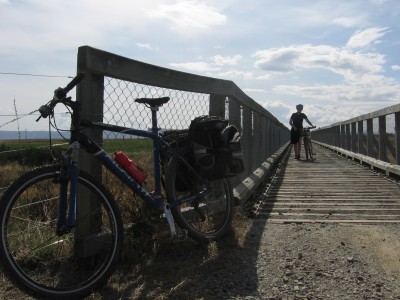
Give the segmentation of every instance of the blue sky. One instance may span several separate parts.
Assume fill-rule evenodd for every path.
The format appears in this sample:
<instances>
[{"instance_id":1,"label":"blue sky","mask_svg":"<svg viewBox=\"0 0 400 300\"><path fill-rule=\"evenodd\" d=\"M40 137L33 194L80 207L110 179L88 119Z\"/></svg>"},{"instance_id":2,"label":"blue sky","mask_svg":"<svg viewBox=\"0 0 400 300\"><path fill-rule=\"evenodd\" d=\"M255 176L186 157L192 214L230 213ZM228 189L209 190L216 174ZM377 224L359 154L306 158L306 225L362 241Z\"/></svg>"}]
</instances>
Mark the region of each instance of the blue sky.
<instances>
[{"instance_id":1,"label":"blue sky","mask_svg":"<svg viewBox=\"0 0 400 300\"><path fill-rule=\"evenodd\" d=\"M23 73L62 76L73 76L76 72L76 59L78 46L87 45L151 64L197 74L234 81L241 89L267 109L286 125L296 104L301 103L305 106L304 111L312 122L320 127L400 103L400 58L399 54L400 38L400 0L332 0L328 1L306 0L283 0L279 1L261 0L223 0L213 1L189 0L185 1L173 0L68 0L0 0L0 73ZM35 77L0 74L0 126L13 118L4 116L15 114L14 99L19 114L29 113L50 98L54 88L65 84L70 80L65 77ZM21 130L46 129L46 122L34 123L34 118L21 118L19 125ZM16 123L2 126L0 130L16 130Z\"/></svg>"}]
</instances>

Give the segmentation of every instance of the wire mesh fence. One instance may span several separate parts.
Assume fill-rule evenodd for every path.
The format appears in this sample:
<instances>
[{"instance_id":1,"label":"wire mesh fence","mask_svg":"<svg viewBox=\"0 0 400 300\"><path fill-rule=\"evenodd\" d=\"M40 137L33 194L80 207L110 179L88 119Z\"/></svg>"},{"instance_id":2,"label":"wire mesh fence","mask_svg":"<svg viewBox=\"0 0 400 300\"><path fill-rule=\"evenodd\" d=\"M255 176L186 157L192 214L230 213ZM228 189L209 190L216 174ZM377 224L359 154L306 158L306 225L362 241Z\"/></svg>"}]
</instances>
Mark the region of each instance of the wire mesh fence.
<instances>
[{"instance_id":1,"label":"wire mesh fence","mask_svg":"<svg viewBox=\"0 0 400 300\"><path fill-rule=\"evenodd\" d=\"M169 97L172 99L160 108L158 114L158 126L161 131L175 129L187 129L194 118L198 116L212 114L224 117L237 127L242 135L242 143L243 157L246 168L244 173L234 178L234 185L247 176L264 161L288 141L288 130L266 110L246 95L232 82L185 73L157 67L128 59L85 46L79 49L78 56L78 72L86 72L85 80L78 86L76 98L82 105L83 109L82 114L90 120L141 130L148 130L152 127L151 110L141 104L136 103L134 99L143 98ZM135 160L140 161L151 177L152 163L152 140L131 135L104 131L100 133L95 133L94 139L100 142L103 148L110 154L116 151L123 151L134 156ZM68 129L68 120L70 115L63 112L55 112L56 125L63 129ZM88 159L83 159L80 163L82 168L86 170L93 170L94 162ZM68 132L62 131L63 136L68 138ZM33 123L34 112L29 114ZM62 138L57 136L57 144ZM28 154L34 151L23 151Z\"/></svg>"},{"instance_id":2,"label":"wire mesh fence","mask_svg":"<svg viewBox=\"0 0 400 300\"><path fill-rule=\"evenodd\" d=\"M104 89L104 120L108 123L114 123L118 125L142 129L146 129L151 127L151 117L150 110L143 105L133 102L137 98L143 98L170 97L171 101L160 108L159 115L159 127L167 129L180 129L187 128L194 116L208 114L209 95L205 94L175 90L147 85L106 77Z\"/></svg>"}]
</instances>

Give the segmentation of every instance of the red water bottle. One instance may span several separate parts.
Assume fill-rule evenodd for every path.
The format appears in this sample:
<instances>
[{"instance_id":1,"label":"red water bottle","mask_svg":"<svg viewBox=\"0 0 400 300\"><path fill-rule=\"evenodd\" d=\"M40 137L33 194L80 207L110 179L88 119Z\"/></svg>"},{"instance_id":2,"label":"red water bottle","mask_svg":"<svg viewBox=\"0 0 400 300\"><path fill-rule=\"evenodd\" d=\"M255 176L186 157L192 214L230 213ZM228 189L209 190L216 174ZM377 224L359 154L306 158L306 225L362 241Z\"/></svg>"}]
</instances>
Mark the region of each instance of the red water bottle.
<instances>
[{"instance_id":1,"label":"red water bottle","mask_svg":"<svg viewBox=\"0 0 400 300\"><path fill-rule=\"evenodd\" d=\"M142 185L148 176L138 165L135 161L131 160L126 154L121 151L119 151L114 153L114 160L126 171L138 182Z\"/></svg>"}]
</instances>

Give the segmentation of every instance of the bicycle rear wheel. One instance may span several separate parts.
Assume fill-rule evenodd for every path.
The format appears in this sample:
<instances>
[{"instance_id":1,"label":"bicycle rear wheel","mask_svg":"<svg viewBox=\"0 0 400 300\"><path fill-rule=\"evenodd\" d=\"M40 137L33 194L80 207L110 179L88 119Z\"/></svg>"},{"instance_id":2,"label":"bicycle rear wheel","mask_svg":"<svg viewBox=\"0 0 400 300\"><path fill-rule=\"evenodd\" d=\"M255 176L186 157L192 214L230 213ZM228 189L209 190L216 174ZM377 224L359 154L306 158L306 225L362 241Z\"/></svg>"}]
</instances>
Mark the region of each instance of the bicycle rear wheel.
<instances>
[{"instance_id":1,"label":"bicycle rear wheel","mask_svg":"<svg viewBox=\"0 0 400 300\"><path fill-rule=\"evenodd\" d=\"M78 225L68 233L58 237L55 231L59 214L58 212L60 187L59 178L59 167L53 166L36 169L24 175L11 185L0 200L0 230L1 236L0 249L2 265L12 281L25 291L38 297L65 298L70 299L87 295L107 282L117 261L123 238L122 220L111 194L100 184L87 174L81 171L79 176L78 215ZM81 195L87 195L82 200Z\"/></svg>"},{"instance_id":2,"label":"bicycle rear wheel","mask_svg":"<svg viewBox=\"0 0 400 300\"><path fill-rule=\"evenodd\" d=\"M224 179L209 181L205 179L201 180L195 180L196 176L194 170L189 167L178 157L173 157L168 166L166 173L166 189L168 200L171 203L192 196L192 200L177 206L172 206L171 208L174 218L180 227L187 230L190 237L201 242L213 240L217 240L223 236L229 229L232 221L234 205L232 189L228 181ZM201 198L198 193L206 193Z\"/></svg>"}]
</instances>

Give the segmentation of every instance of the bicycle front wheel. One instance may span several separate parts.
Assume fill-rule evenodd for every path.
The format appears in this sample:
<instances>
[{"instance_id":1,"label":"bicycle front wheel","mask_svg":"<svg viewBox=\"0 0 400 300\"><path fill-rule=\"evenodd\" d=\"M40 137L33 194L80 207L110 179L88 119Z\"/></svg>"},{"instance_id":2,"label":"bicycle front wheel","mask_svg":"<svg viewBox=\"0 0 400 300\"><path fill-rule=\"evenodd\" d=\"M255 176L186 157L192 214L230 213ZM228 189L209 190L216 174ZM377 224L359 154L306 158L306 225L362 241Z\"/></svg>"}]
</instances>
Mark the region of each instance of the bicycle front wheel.
<instances>
[{"instance_id":1,"label":"bicycle front wheel","mask_svg":"<svg viewBox=\"0 0 400 300\"><path fill-rule=\"evenodd\" d=\"M0 199L0 228L1 238L0 249L2 265L12 281L25 291L38 297L66 298L70 299L87 295L106 283L118 258L123 238L123 232L122 221L116 205L111 195L105 188L86 173L81 171L79 177L79 193L77 202L78 216L77 226L61 236L56 234L56 226L59 215L58 211L60 190L59 173L60 168L56 166L38 168L24 175L12 184Z\"/></svg>"},{"instance_id":2,"label":"bicycle front wheel","mask_svg":"<svg viewBox=\"0 0 400 300\"><path fill-rule=\"evenodd\" d=\"M307 137L304 137L304 149L307 161L309 158L309 146Z\"/></svg>"},{"instance_id":3,"label":"bicycle front wheel","mask_svg":"<svg viewBox=\"0 0 400 300\"><path fill-rule=\"evenodd\" d=\"M190 237L200 242L220 239L229 229L232 221L234 205L232 189L228 181L224 179L209 181L205 179L201 180L195 180L196 176L193 169L189 168L179 157L173 157L168 166L166 174L166 190L169 202L184 201L181 205L172 206L171 210L176 221L180 227L187 230ZM204 196L199 195L204 192ZM184 199L190 199L188 202Z\"/></svg>"},{"instance_id":4,"label":"bicycle front wheel","mask_svg":"<svg viewBox=\"0 0 400 300\"><path fill-rule=\"evenodd\" d=\"M307 137L305 137L304 141L304 145L306 157L307 160L313 160L313 156L312 149L311 140Z\"/></svg>"},{"instance_id":5,"label":"bicycle front wheel","mask_svg":"<svg viewBox=\"0 0 400 300\"><path fill-rule=\"evenodd\" d=\"M308 156L310 160L313 160L312 146L310 138L307 139L308 149L307 148L308 152Z\"/></svg>"}]
</instances>

